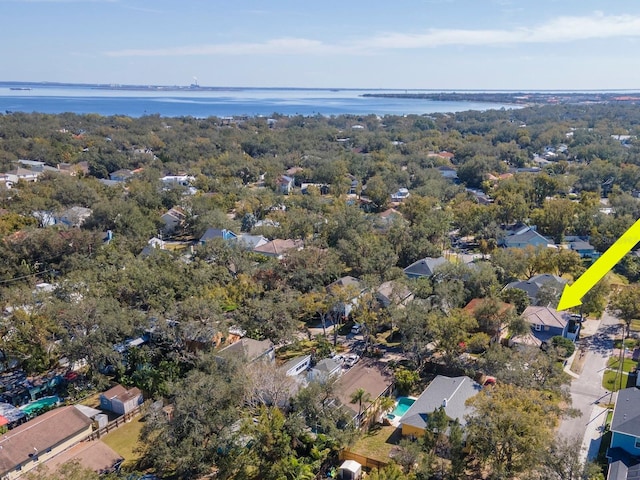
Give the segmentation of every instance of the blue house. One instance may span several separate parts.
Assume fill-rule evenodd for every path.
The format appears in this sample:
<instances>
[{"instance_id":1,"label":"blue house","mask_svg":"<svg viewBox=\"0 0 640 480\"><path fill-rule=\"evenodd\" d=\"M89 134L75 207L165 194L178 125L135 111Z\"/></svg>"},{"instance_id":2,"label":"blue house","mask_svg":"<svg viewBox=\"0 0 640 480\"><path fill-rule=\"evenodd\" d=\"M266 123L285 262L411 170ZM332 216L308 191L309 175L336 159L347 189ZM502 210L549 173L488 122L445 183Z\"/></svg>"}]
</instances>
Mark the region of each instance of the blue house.
<instances>
[{"instance_id":1,"label":"blue house","mask_svg":"<svg viewBox=\"0 0 640 480\"><path fill-rule=\"evenodd\" d=\"M227 241L237 240L238 236L230 230L224 229L218 229L210 227L206 231L199 240L199 244L203 245L207 242L215 238L221 238Z\"/></svg>"},{"instance_id":2,"label":"blue house","mask_svg":"<svg viewBox=\"0 0 640 480\"><path fill-rule=\"evenodd\" d=\"M610 427L612 434L610 446L606 454L610 461L607 479L620 480L632 478L633 472L637 475L640 470L640 428L640 389L634 387L624 389L619 391Z\"/></svg>"},{"instance_id":3,"label":"blue house","mask_svg":"<svg viewBox=\"0 0 640 480\"><path fill-rule=\"evenodd\" d=\"M588 241L580 240L576 240L569 243L570 249L576 252L583 258L593 258L597 256L595 249L595 247L591 245Z\"/></svg>"}]
</instances>

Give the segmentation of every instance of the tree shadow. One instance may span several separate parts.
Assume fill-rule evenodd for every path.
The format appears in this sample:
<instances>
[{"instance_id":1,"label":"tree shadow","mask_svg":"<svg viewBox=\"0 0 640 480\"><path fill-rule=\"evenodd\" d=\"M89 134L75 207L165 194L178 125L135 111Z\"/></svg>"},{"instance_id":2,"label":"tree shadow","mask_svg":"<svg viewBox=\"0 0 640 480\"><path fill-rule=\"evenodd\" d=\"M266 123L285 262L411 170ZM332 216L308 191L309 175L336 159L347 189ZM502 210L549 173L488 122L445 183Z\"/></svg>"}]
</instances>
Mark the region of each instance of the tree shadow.
<instances>
[{"instance_id":1,"label":"tree shadow","mask_svg":"<svg viewBox=\"0 0 640 480\"><path fill-rule=\"evenodd\" d=\"M387 439L385 442L386 443L394 445L398 445L403 437L401 428L396 428L392 433Z\"/></svg>"}]
</instances>

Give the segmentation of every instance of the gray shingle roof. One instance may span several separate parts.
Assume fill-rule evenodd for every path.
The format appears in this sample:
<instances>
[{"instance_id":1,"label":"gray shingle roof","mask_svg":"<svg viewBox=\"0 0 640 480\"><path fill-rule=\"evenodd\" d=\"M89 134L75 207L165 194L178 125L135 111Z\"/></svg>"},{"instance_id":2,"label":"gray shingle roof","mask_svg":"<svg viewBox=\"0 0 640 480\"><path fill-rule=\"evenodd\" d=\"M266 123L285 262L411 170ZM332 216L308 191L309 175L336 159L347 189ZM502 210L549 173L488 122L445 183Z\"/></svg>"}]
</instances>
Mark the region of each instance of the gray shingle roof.
<instances>
[{"instance_id":1,"label":"gray shingle roof","mask_svg":"<svg viewBox=\"0 0 640 480\"><path fill-rule=\"evenodd\" d=\"M479 393L482 387L476 382L467 376L453 377L447 377L438 375L403 416L400 423L420 428L425 428L428 415L443 405L446 415L453 420L458 419L463 426L466 422L464 416L473 410L465 404L467 400Z\"/></svg>"},{"instance_id":2,"label":"gray shingle roof","mask_svg":"<svg viewBox=\"0 0 640 480\"><path fill-rule=\"evenodd\" d=\"M409 266L404 269L404 273L408 276L412 277L427 276L432 276L436 268L441 265L448 261L443 257L435 258L427 257L422 259L415 262Z\"/></svg>"},{"instance_id":3,"label":"gray shingle roof","mask_svg":"<svg viewBox=\"0 0 640 480\"><path fill-rule=\"evenodd\" d=\"M640 436L640 389L633 387L624 389L619 391L611 424L611 431L633 436Z\"/></svg>"}]
</instances>

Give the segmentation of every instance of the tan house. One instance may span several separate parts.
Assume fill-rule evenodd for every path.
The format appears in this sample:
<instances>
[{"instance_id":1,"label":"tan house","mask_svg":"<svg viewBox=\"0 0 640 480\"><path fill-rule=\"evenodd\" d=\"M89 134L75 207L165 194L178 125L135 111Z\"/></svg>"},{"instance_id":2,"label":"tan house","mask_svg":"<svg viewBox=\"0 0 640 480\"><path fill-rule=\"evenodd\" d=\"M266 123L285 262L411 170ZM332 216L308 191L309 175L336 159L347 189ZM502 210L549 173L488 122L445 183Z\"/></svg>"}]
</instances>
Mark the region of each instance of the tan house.
<instances>
[{"instance_id":1,"label":"tan house","mask_svg":"<svg viewBox=\"0 0 640 480\"><path fill-rule=\"evenodd\" d=\"M301 250L304 245L302 240L282 239L274 239L274 240L254 248L253 251L263 255L282 259L287 252L291 250Z\"/></svg>"},{"instance_id":2,"label":"tan house","mask_svg":"<svg viewBox=\"0 0 640 480\"><path fill-rule=\"evenodd\" d=\"M0 479L12 480L33 469L47 460L73 446L88 436L92 430L92 420L86 416L73 406L66 406L49 411L9 431L0 437Z\"/></svg>"}]
</instances>

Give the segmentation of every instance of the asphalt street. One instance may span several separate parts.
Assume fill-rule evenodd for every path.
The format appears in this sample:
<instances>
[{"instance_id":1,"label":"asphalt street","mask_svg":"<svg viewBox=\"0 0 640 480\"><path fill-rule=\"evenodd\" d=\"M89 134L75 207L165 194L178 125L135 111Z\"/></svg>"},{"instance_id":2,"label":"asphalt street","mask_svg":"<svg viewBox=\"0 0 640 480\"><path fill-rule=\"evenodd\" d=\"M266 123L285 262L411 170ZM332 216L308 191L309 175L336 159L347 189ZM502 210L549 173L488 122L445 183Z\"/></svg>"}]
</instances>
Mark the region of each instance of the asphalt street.
<instances>
[{"instance_id":1,"label":"asphalt street","mask_svg":"<svg viewBox=\"0 0 640 480\"><path fill-rule=\"evenodd\" d=\"M583 369L579 376L573 380L570 386L570 391L572 399L572 407L580 412L579 416L572 418L564 418L558 430L559 435L567 439L582 439L581 458L593 460L597 457L602 432L606 418L606 410L600 405L608 403L616 397L602 386L602 379L608 360L612 354L615 338L619 338L623 331L619 319L605 312L595 334L580 340L581 347L585 353L586 357Z\"/></svg>"}]
</instances>

